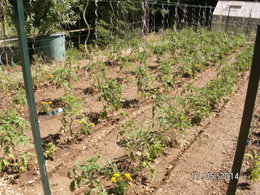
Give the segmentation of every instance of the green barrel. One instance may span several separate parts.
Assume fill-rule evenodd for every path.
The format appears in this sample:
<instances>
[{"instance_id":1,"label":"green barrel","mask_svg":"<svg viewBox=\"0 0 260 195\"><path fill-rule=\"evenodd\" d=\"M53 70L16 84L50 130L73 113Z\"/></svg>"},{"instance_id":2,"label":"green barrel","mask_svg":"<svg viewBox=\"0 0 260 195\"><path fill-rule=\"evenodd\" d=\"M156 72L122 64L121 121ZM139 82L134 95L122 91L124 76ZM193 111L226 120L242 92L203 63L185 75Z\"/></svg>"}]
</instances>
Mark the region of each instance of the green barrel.
<instances>
[{"instance_id":1,"label":"green barrel","mask_svg":"<svg viewBox=\"0 0 260 195\"><path fill-rule=\"evenodd\" d=\"M61 60L65 59L65 54L66 50L65 45L65 35L63 34L52 34L48 35L43 35L38 37L36 41L37 42L37 46L36 47L39 52L50 60Z\"/></svg>"}]
</instances>

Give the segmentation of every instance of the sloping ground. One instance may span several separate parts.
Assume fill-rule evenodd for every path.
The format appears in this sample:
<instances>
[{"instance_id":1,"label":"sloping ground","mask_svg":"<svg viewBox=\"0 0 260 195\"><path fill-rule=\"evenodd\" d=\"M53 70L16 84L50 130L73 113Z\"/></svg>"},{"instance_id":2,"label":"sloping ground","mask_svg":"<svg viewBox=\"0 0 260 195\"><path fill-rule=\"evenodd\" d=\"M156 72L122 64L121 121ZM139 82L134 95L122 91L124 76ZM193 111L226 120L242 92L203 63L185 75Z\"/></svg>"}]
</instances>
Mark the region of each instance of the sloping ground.
<instances>
[{"instance_id":1,"label":"sloping ground","mask_svg":"<svg viewBox=\"0 0 260 195\"><path fill-rule=\"evenodd\" d=\"M219 176L225 173L231 173L231 169L235 152L243 110L247 86L247 82L244 82L237 90L234 94L231 101L227 104L223 110L211 124L204 129L203 133L201 133L197 140L173 166L174 167L171 171L168 179L165 184L155 191L152 195L171 194L192 194L196 195L203 194L226 194L229 180L220 178L211 179L207 178L207 172L211 172ZM249 188L244 190L240 189L237 190L237 194L250 194L255 195L260 194L260 182L252 183ZM243 168L239 183L241 184L246 178L242 175L246 168ZM196 179L191 176L198 176L198 172L200 177ZM260 95L258 95L258 99L260 99Z\"/></svg>"},{"instance_id":2,"label":"sloping ground","mask_svg":"<svg viewBox=\"0 0 260 195\"><path fill-rule=\"evenodd\" d=\"M118 144L121 140L118 135L119 127L122 123L133 118L141 121L145 121L145 119L151 117L152 102L141 101L133 91L137 91L134 87L126 85L125 96L129 98L129 102L132 100L137 100L136 105L125 109L129 115L128 120L122 117L116 116L118 120L109 120L97 123L93 132L90 136L85 136L81 139L62 139L56 152L54 161L48 160L46 162L48 170L51 188L53 194L82 194L88 190L88 187L83 186L73 193L69 191L69 187L70 179L66 176L69 170L73 167L76 162L82 162L88 157L101 152L104 158L109 158L114 160L125 155L127 153L123 150L122 145ZM184 134L180 135L181 139L174 143L174 147L167 148L164 154L154 161L157 172L156 180L147 179L149 177L136 178L130 185L129 195L144 194L150 194L156 190L160 194L170 194L167 192L160 193L161 186L165 186L164 181L171 181L172 174L170 174L177 166L180 160L189 153L199 151L199 149L192 150L190 149L200 141L199 136L207 134L209 124L211 124L209 119L208 118L203 126L195 126ZM29 167L29 173L18 175L8 175L9 181L15 185L8 184L0 181L0 194L43 194L38 170L34 167ZM217 76L218 70L216 66L210 67L200 73L193 79L181 78L176 82L178 87L171 90L169 95L180 95L183 88L189 82L193 82L194 86L198 87L202 87ZM58 131L56 126L60 125L59 116L51 117L41 116L39 119L43 137L47 138ZM62 95L62 88L59 92L48 87L48 90L44 89L36 91L36 98L38 102L44 98L56 98ZM213 116L212 119L214 128L221 125L219 132L221 132L224 140L224 131L229 132L227 123L231 123L229 118L222 123L214 122L220 118ZM212 152L213 148L207 146L203 152L208 155L202 157L204 161L208 164L205 159L212 158L211 162L216 162L215 158L219 158ZM91 105L94 109L101 108L102 104L94 102L95 98L91 96L87 96L87 102L91 102ZM85 89L87 83L81 82L80 85L76 85L78 94ZM198 171L198 167L199 160L195 159L191 160L197 167L192 167ZM230 65L234 60L235 52L228 61ZM215 151L221 151L216 144ZM210 138L216 139L214 133ZM239 93L237 98L242 98ZM239 118L235 123L240 123ZM204 167L204 172L209 171ZM85 107L85 109L89 109L96 112L90 108ZM187 158L193 158L193 156L187 156ZM114 70L112 75L116 76ZM233 102L233 95L230 100ZM238 109L231 106L231 109ZM238 87L242 84L238 82ZM242 105L244 100L240 100ZM220 109L220 114L224 109ZM175 194L180 194L177 190ZM185 172L176 172L180 174ZM157 71L155 68L151 70ZM244 78L240 79L244 82ZM216 141L222 140L218 138ZM189 170L184 166L185 170ZM144 178L146 182L142 182ZM84 79L81 76L81 81ZM199 192L197 194L204 194ZM186 182L184 179L182 182Z\"/></svg>"},{"instance_id":3,"label":"sloping ground","mask_svg":"<svg viewBox=\"0 0 260 195\"><path fill-rule=\"evenodd\" d=\"M153 195L165 194L225 194L229 180L224 181L219 179L213 180L202 179L208 171L216 174L229 173L232 165L243 109L247 85L248 78L248 74L237 84L238 88L230 98L230 100L220 112L213 116L211 122L196 133L190 133L195 137L194 141L189 141L183 144L183 148L187 148L179 158L170 154L166 156L162 156L158 161L158 172L163 172L158 179L158 186L154 185L156 182L147 185L139 186L132 186L128 194L155 194ZM68 163L62 163L58 166L50 174L50 182L53 194L74 194L68 191L68 180L65 176L67 171L73 162L90 155L89 152L94 153L101 150L104 152L114 147L119 149L117 145L109 141L112 135L106 135L106 138L101 138L97 144L98 148L91 147L84 151L77 157L66 156L66 153L70 153L73 148L67 149L65 148L59 157ZM32 177L25 185L11 185L0 180L1 194L42 194L41 183L38 179L36 183ZM210 70L200 74L198 82L194 82L195 85L201 86L201 79L207 84L206 80L210 80L215 77L214 71ZM238 190L238 194L259 194L258 183L252 184L249 190ZM192 172L200 173L200 177L197 181L192 179ZM113 150L114 154L119 152L121 155L124 151ZM77 148L81 150L84 145L82 142ZM84 188L76 193L81 195L84 191ZM245 177L243 176L240 183L244 183ZM186 136L184 140L190 140ZM168 171L164 171L167 166ZM18 180L23 181L22 177Z\"/></svg>"}]
</instances>

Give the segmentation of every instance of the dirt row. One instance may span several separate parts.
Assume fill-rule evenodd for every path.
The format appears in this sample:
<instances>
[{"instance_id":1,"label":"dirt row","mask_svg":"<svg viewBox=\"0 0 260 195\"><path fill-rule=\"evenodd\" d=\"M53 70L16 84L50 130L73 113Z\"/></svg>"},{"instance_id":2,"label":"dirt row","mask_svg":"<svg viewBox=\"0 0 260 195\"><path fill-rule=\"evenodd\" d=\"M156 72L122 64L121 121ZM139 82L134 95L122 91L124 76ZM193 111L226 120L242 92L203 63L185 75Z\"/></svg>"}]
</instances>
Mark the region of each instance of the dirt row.
<instances>
[{"instance_id":1,"label":"dirt row","mask_svg":"<svg viewBox=\"0 0 260 195\"><path fill-rule=\"evenodd\" d=\"M226 194L229 181L229 179L222 178L208 179L206 174L210 172L218 175L226 173L230 174L231 170L241 122L245 98L248 82L248 75L240 83L241 85L232 96L230 101L225 106L221 112L217 114L216 118L205 128L198 138L182 156L176 163L171 165L175 167L170 172L168 177L164 184L153 193L153 195L166 194ZM245 158L238 186L237 194L245 194L256 195L260 193L260 182L253 183L248 181L246 178L247 163L247 159ZM260 110L258 106L258 110L255 111L255 116L252 123L259 121L257 115L256 115ZM258 123L258 130L253 130L258 137L259 141L259 122ZM199 178L194 179L193 176L198 173L200 174ZM258 102L260 99L260 94L258 94Z\"/></svg>"},{"instance_id":2,"label":"dirt row","mask_svg":"<svg viewBox=\"0 0 260 195\"><path fill-rule=\"evenodd\" d=\"M77 161L83 161L88 157L94 155L98 152L102 151L102 156L112 159L122 158L125 154L125 150L116 143L119 141L117 129L119 125L133 118L137 118L140 120L144 120L150 113L152 102L144 104L140 100L134 108L128 109L128 113L131 114L127 119L120 118L115 120L106 121L97 125L91 136L72 142L58 150L56 156L55 161L47 161L47 165L53 194L70 194L68 187L70 182L66 175L66 174L75 163ZM189 130L186 135L181 135L178 140L180 140L177 148L172 148L165 152L169 155L161 157L154 162L158 170L157 177L155 181L148 181L144 184L132 184L131 188L136 190L130 191L130 194L137 194L150 193L159 188L169 176L170 170L174 170L172 163L178 159L188 150L192 143L196 143L197 138L204 132L202 129L207 127L211 120L207 120L199 127L195 127ZM41 184L37 169L33 168L31 172L35 175L33 179L30 175L22 175L16 182L18 183L17 187L12 186L15 194L41 194ZM210 67L203 72L198 74L195 79L181 79L179 82L180 84L178 88L169 93L173 95L179 94L186 82L193 82L194 86L202 87L209 81L215 78L217 74L217 67ZM45 120L40 118L40 125L45 126L46 124L49 129L57 126L58 121L57 118L45 118ZM56 134L43 129L43 134L48 134L50 139L59 139L59 134ZM234 58L235 54L229 58L229 63L234 63ZM79 194L85 190L83 188L77 192ZM37 193L35 192L37 188Z\"/></svg>"}]
</instances>

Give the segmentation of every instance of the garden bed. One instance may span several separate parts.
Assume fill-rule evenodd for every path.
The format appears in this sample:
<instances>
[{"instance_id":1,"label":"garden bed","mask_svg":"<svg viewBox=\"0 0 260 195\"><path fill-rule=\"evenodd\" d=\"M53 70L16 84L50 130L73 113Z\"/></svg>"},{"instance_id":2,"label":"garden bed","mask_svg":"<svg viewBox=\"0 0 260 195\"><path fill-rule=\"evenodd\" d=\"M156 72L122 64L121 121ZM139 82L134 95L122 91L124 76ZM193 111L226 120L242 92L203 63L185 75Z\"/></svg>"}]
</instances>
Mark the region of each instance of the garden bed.
<instances>
[{"instance_id":1,"label":"garden bed","mask_svg":"<svg viewBox=\"0 0 260 195\"><path fill-rule=\"evenodd\" d=\"M252 43L248 42L242 35L233 36L218 32L213 32L202 30L197 32L187 29L178 32L166 31L156 35L149 35L144 43L139 39L132 39L127 42L119 41L106 49L100 50L94 49L88 59L78 60L79 54L71 52L70 57L64 64L45 65L40 59L36 59L35 63L32 67L37 108L39 114L39 122L45 150L46 162L53 194L78 194L91 190L104 191L119 194L126 192L130 194L149 194L162 186L174 168L173 164L183 155L198 138L212 121L220 115L227 102L232 100L234 90L246 80L247 71L251 63L252 51ZM10 186L16 193L31 194L41 191L41 184L39 172L35 163L28 157L28 164L21 164L20 159L11 159L6 155L10 165L3 166L2 173L3 177L14 184ZM25 96L21 80L14 78L12 69L7 70L7 75L2 68L2 78L0 107L3 121L14 114L28 120ZM44 114L58 108L63 108L63 112L53 116ZM19 148L21 152L25 151L34 154L34 149L27 145ZM5 112L11 108L19 111L4 117ZM32 138L29 128L25 128L25 135ZM16 167L12 166L12 161L20 162ZM76 162L81 163L75 167ZM87 167L94 168L89 171ZM80 172L85 169L85 173ZM81 185L77 186L78 181Z\"/></svg>"}]
</instances>

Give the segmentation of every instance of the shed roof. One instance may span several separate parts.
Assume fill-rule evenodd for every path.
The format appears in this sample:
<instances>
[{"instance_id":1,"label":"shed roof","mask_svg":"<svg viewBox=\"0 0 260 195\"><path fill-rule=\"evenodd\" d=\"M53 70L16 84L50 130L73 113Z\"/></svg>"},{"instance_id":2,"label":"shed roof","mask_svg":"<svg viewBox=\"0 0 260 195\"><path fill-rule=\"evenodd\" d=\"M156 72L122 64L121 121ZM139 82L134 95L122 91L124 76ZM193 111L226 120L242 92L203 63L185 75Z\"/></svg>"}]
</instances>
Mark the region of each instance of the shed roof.
<instances>
[{"instance_id":1,"label":"shed roof","mask_svg":"<svg viewBox=\"0 0 260 195\"><path fill-rule=\"evenodd\" d=\"M252 18L260 18L260 2L256 2L238 1L231 1L221 0L220 2L219 0L214 11L213 15L231 16L240 17L244 17L248 18L249 16ZM250 15L251 12L251 17Z\"/></svg>"}]
</instances>

